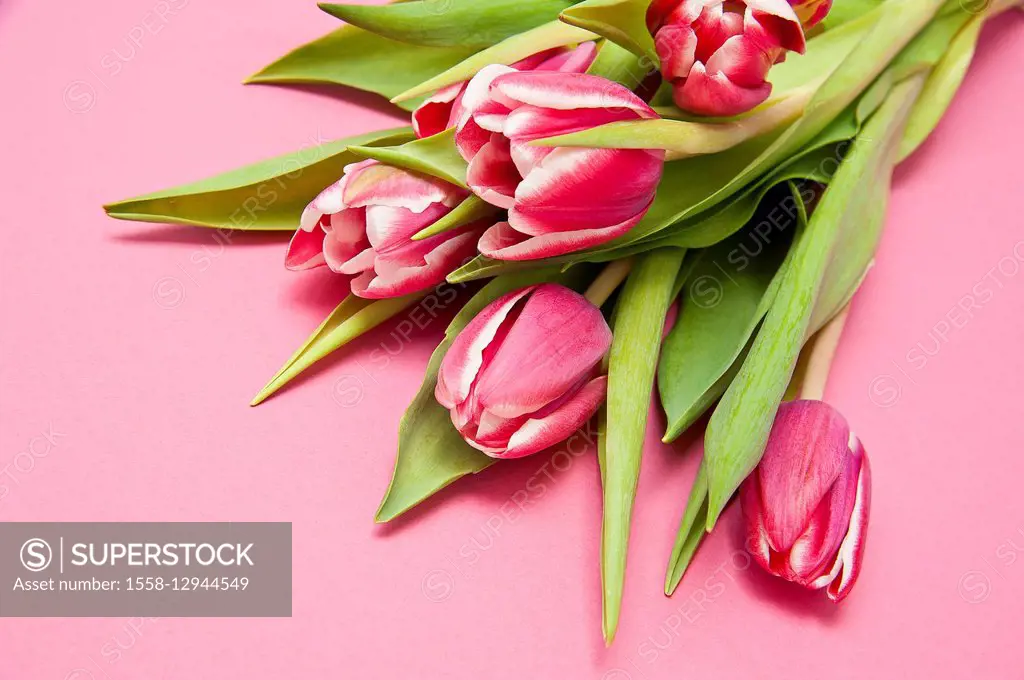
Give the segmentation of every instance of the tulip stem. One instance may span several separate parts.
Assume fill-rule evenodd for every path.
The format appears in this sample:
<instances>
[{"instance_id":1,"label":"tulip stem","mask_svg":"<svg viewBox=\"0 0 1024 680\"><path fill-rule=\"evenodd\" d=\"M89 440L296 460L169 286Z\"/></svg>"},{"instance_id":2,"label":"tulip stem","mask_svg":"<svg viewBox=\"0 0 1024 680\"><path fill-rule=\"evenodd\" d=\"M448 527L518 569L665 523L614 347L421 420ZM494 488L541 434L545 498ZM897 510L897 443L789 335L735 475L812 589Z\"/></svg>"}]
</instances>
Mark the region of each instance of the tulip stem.
<instances>
[{"instance_id":1,"label":"tulip stem","mask_svg":"<svg viewBox=\"0 0 1024 680\"><path fill-rule=\"evenodd\" d=\"M584 293L584 297L596 306L600 308L622 283L628 275L633 263L633 258L625 258L614 261L605 267Z\"/></svg>"},{"instance_id":2,"label":"tulip stem","mask_svg":"<svg viewBox=\"0 0 1024 680\"><path fill-rule=\"evenodd\" d=\"M841 335L849 312L849 302L825 327L821 329L812 341L807 359L806 368L799 393L799 399L822 400L831 366L833 362Z\"/></svg>"}]
</instances>

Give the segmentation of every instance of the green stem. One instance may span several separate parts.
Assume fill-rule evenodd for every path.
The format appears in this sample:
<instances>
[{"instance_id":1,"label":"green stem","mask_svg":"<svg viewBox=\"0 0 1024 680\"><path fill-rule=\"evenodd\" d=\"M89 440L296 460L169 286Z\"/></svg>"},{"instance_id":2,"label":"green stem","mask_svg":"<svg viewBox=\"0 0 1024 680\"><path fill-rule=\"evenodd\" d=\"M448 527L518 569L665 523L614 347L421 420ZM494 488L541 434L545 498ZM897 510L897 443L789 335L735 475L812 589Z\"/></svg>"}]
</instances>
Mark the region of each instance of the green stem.
<instances>
[{"instance_id":1,"label":"green stem","mask_svg":"<svg viewBox=\"0 0 1024 680\"><path fill-rule=\"evenodd\" d=\"M834 360L839 341L849 312L849 303L816 335L811 344L799 395L799 399L822 400L831 366Z\"/></svg>"},{"instance_id":2,"label":"green stem","mask_svg":"<svg viewBox=\"0 0 1024 680\"><path fill-rule=\"evenodd\" d=\"M633 264L633 258L625 258L614 261L605 267L584 293L584 297L596 306L601 307L626 278Z\"/></svg>"}]
</instances>

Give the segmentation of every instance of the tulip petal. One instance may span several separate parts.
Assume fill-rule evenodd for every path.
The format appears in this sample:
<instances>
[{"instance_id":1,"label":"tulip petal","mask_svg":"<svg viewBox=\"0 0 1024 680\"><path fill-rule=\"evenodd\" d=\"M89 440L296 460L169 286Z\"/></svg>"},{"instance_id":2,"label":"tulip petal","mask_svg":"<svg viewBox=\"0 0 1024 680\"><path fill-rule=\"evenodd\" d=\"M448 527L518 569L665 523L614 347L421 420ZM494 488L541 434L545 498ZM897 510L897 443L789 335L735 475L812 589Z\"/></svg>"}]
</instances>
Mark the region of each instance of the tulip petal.
<instances>
[{"instance_id":1,"label":"tulip petal","mask_svg":"<svg viewBox=\"0 0 1024 680\"><path fill-rule=\"evenodd\" d=\"M344 204L350 207L382 206L404 208L420 214L434 203L440 203L452 207L465 198L466 193L457 187L442 180L422 176L403 169L372 161L373 165L363 168L357 175L350 175L344 191Z\"/></svg>"},{"instance_id":2,"label":"tulip petal","mask_svg":"<svg viewBox=\"0 0 1024 680\"><path fill-rule=\"evenodd\" d=\"M746 36L741 35L729 38L712 56L706 63L707 72L713 74L723 74L733 83L742 88L756 88L763 85L768 72L775 60L775 55L767 53Z\"/></svg>"},{"instance_id":3,"label":"tulip petal","mask_svg":"<svg viewBox=\"0 0 1024 680\"><path fill-rule=\"evenodd\" d=\"M763 34L766 38L766 45L781 47L783 49L803 53L805 49L805 37L800 20L792 6L785 0L744 0L747 7L745 22L745 33L760 40Z\"/></svg>"},{"instance_id":4,"label":"tulip petal","mask_svg":"<svg viewBox=\"0 0 1024 680\"><path fill-rule=\"evenodd\" d=\"M417 138L426 138L439 133L451 127L454 101L462 90L465 83L455 83L438 91L419 106L412 114L412 125Z\"/></svg>"},{"instance_id":5,"label":"tulip petal","mask_svg":"<svg viewBox=\"0 0 1024 680\"><path fill-rule=\"evenodd\" d=\"M526 261L567 254L605 243L624 234L634 227L642 218L649 204L642 213L620 224L598 229L585 229L562 232L554 232L536 236L530 236L517 231L507 222L497 223L485 231L478 244L479 252L488 258L509 261Z\"/></svg>"},{"instance_id":6,"label":"tulip petal","mask_svg":"<svg viewBox=\"0 0 1024 680\"><path fill-rule=\"evenodd\" d=\"M758 105L768 98L771 92L771 85L766 82L755 88L743 88L734 83L723 73L708 75L702 62L696 62L690 71L683 85L675 87L673 91L674 101L680 108L697 114L711 116L727 116L738 115Z\"/></svg>"},{"instance_id":7,"label":"tulip petal","mask_svg":"<svg viewBox=\"0 0 1024 680\"><path fill-rule=\"evenodd\" d=\"M764 525L762 510L763 505L758 477L755 473L746 479L740 491L740 503L745 520L747 537L746 544L747 549L762 568L771 573L775 573L771 563L771 550L768 535Z\"/></svg>"},{"instance_id":8,"label":"tulip petal","mask_svg":"<svg viewBox=\"0 0 1024 680\"><path fill-rule=\"evenodd\" d=\"M443 237L440 242L417 262L411 263L406 258L395 258L396 253L400 254L401 250L383 254L377 253L373 272L365 272L351 283L352 293L360 297L374 299L398 297L420 291L442 283L448 274L466 261L475 250L476 233L467 230L462 232L448 232L420 242L413 242L407 247L411 250L419 244Z\"/></svg>"},{"instance_id":9,"label":"tulip petal","mask_svg":"<svg viewBox=\"0 0 1024 680\"><path fill-rule=\"evenodd\" d=\"M326 234L320 226L315 223L314 228L308 230L300 228L294 234L289 244L286 254L285 265L287 269L296 271L309 269L324 265L325 261L323 251Z\"/></svg>"},{"instance_id":10,"label":"tulip petal","mask_svg":"<svg viewBox=\"0 0 1024 680\"><path fill-rule=\"evenodd\" d=\"M384 253L408 244L412 236L451 212L451 208L440 203L431 203L423 211L415 212L407 208L382 205L372 205L365 209L365 231L370 243L378 253Z\"/></svg>"},{"instance_id":11,"label":"tulip petal","mask_svg":"<svg viewBox=\"0 0 1024 680\"><path fill-rule=\"evenodd\" d=\"M470 162L467 171L467 183L478 197L500 208L509 209L514 205L516 188L522 179L512 159L509 140L498 134L492 134L489 141L482 146Z\"/></svg>"},{"instance_id":12,"label":"tulip petal","mask_svg":"<svg viewBox=\"0 0 1024 680\"><path fill-rule=\"evenodd\" d=\"M621 109L633 112L636 118L658 118L657 114L642 100L622 85L598 76L588 74L534 71L526 73L513 72L495 77L490 87L490 97L512 108L520 104L546 108L568 110L592 108L597 109Z\"/></svg>"},{"instance_id":13,"label":"tulip petal","mask_svg":"<svg viewBox=\"0 0 1024 680\"><path fill-rule=\"evenodd\" d=\"M516 70L523 71L533 70L583 73L587 71L597 56L597 44L592 41L587 41L570 50L562 50L538 64L532 68L527 68L515 64Z\"/></svg>"},{"instance_id":14,"label":"tulip petal","mask_svg":"<svg viewBox=\"0 0 1024 680\"><path fill-rule=\"evenodd\" d=\"M468 398L472 386L483 363L484 352L498 334L503 323L509 316L518 302L534 290L537 286L529 286L503 296L488 305L459 333L446 353L439 370L435 396L438 402L446 408L453 409Z\"/></svg>"},{"instance_id":15,"label":"tulip petal","mask_svg":"<svg viewBox=\"0 0 1024 680\"><path fill-rule=\"evenodd\" d=\"M511 140L530 140L575 132L614 122L636 119L633 111L626 109L589 109L569 110L549 109L528 105L520 105L505 117L502 133Z\"/></svg>"},{"instance_id":16,"label":"tulip petal","mask_svg":"<svg viewBox=\"0 0 1024 680\"><path fill-rule=\"evenodd\" d=\"M572 148L558 148L543 159L515 190L515 203L510 212L509 222L517 231L534 236L550 233L586 229L597 229L623 223L643 213L652 201L662 172L664 152L631 149Z\"/></svg>"},{"instance_id":17,"label":"tulip petal","mask_svg":"<svg viewBox=\"0 0 1024 680\"><path fill-rule=\"evenodd\" d=\"M659 30L655 39L656 51L661 62L661 69L666 78L673 80L685 78L690 71L696 59L696 51L698 43L698 38L691 25L669 24Z\"/></svg>"},{"instance_id":18,"label":"tulip petal","mask_svg":"<svg viewBox=\"0 0 1024 680\"><path fill-rule=\"evenodd\" d=\"M828 587L827 594L832 601L839 602L847 596L854 585L861 570L863 558L870 507L871 484L870 465L860 441L853 437L854 442L851 448L855 457L859 457L861 461L857 482L856 498L850 520L849 528L839 550L837 561L843 566L838 577L831 581Z\"/></svg>"},{"instance_id":19,"label":"tulip petal","mask_svg":"<svg viewBox=\"0 0 1024 680\"><path fill-rule=\"evenodd\" d=\"M323 253L327 264L333 271L341 273L348 262L360 254L368 245L366 237L366 209L360 208L349 208L331 215L329 225L323 228L328 233L323 243Z\"/></svg>"},{"instance_id":20,"label":"tulip petal","mask_svg":"<svg viewBox=\"0 0 1024 680\"><path fill-rule=\"evenodd\" d=\"M780 552L788 551L808 525L814 512L830 490L842 471L848 456L849 426L841 414L829 405L819 401L801 400L780 405L758 472L763 500L765 526L773 549Z\"/></svg>"},{"instance_id":21,"label":"tulip petal","mask_svg":"<svg viewBox=\"0 0 1024 680\"><path fill-rule=\"evenodd\" d=\"M531 294L515 323L493 357L482 369L473 389L481 406L495 415L505 418L513 418L538 411L563 395L599 362L611 345L611 332L600 310L575 291L553 284L542 284Z\"/></svg>"},{"instance_id":22,"label":"tulip petal","mask_svg":"<svg viewBox=\"0 0 1024 680\"><path fill-rule=\"evenodd\" d=\"M496 458L509 459L520 458L541 451L566 439L583 426L596 412L605 399L607 392L607 376L601 376L589 382L576 392L555 410L541 417L530 417L510 439L507 448Z\"/></svg>"}]
</instances>

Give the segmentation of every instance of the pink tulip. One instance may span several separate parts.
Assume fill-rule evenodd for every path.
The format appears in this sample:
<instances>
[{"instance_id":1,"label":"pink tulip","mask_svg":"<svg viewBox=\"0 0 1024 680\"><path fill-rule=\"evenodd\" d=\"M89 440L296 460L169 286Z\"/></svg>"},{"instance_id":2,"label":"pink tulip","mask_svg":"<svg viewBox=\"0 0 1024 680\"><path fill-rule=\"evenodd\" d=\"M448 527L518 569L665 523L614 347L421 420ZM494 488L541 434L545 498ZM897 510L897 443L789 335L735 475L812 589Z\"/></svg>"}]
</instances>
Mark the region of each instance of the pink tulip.
<instances>
[{"instance_id":1,"label":"pink tulip","mask_svg":"<svg viewBox=\"0 0 1024 680\"><path fill-rule=\"evenodd\" d=\"M709 116L732 116L746 112L766 100L772 91L766 78L770 68L784 58L787 51L804 52L805 38L797 11L785 0L655 0L648 10L648 25L655 37L655 44L663 76L672 84L674 101L679 108L692 113ZM814 0L800 5L813 5L810 17L819 20L828 11L830 0Z\"/></svg>"},{"instance_id":2,"label":"pink tulip","mask_svg":"<svg viewBox=\"0 0 1024 680\"><path fill-rule=\"evenodd\" d=\"M848 595L861 571L870 503L870 469L865 451L841 414L821 401L801 400L783 404L778 411L764 455L758 467L743 484L740 494L747 530L748 546L757 562L770 573L810 589L827 588L828 598L837 603Z\"/></svg>"},{"instance_id":3,"label":"pink tulip","mask_svg":"<svg viewBox=\"0 0 1024 680\"><path fill-rule=\"evenodd\" d=\"M440 366L435 393L437 401L450 411L452 422L468 444L494 458L517 458L533 454L566 439L588 421L606 397L607 377L598 374L598 366L611 344L612 334L599 309L580 294L557 284L541 284L514 291L487 305L455 339Z\"/></svg>"},{"instance_id":4,"label":"pink tulip","mask_svg":"<svg viewBox=\"0 0 1024 680\"><path fill-rule=\"evenodd\" d=\"M428 137L455 126L461 113L462 96L469 81L463 81L448 86L435 93L413 112L412 121L416 135L420 138ZM518 71L550 71L584 73L594 61L597 52L596 43L586 41L575 48L558 48L544 51L512 64L512 68Z\"/></svg>"},{"instance_id":5,"label":"pink tulip","mask_svg":"<svg viewBox=\"0 0 1024 680\"><path fill-rule=\"evenodd\" d=\"M402 296L440 284L447 275L475 253L475 243L486 223L479 222L416 241L411 240L412 236L444 216L469 195L465 190L438 179L416 174L406 170L368 160L347 166L341 179L324 190L303 210L299 228L291 240L286 257L286 267L294 271L326 265L335 272L354 276L350 288L356 296L378 299Z\"/></svg>"},{"instance_id":6,"label":"pink tulip","mask_svg":"<svg viewBox=\"0 0 1024 680\"><path fill-rule=\"evenodd\" d=\"M658 118L653 110L625 87L597 76L562 72L518 72L508 66L492 65L481 70L466 86L455 139L459 152L469 162L467 181L475 195L509 212L507 220L488 229L477 246L482 254L499 260L530 260L559 255L604 243L623 234L639 222L652 203L664 163L663 150L548 147L530 145L533 140L583 130L611 122Z\"/></svg>"}]
</instances>

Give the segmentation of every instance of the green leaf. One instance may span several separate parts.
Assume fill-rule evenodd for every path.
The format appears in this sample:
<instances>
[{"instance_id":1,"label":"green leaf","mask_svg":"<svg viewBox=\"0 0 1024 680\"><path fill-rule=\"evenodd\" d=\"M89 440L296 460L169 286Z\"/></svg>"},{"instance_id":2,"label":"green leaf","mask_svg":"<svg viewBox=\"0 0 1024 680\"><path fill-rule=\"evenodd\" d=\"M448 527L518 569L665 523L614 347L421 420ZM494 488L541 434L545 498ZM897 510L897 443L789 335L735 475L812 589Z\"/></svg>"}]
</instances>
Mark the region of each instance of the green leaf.
<instances>
[{"instance_id":1,"label":"green leaf","mask_svg":"<svg viewBox=\"0 0 1024 680\"><path fill-rule=\"evenodd\" d=\"M470 223L492 216L496 216L501 210L473 195L470 195L449 213L413 236L411 240L420 240L446 231L453 230Z\"/></svg>"},{"instance_id":2,"label":"green leaf","mask_svg":"<svg viewBox=\"0 0 1024 680\"><path fill-rule=\"evenodd\" d=\"M963 81L974 54L981 28L984 23L985 15L977 15L960 30L949 45L948 49L929 74L921 94L910 115L900 151L901 161L914 152L934 130L950 104L953 97Z\"/></svg>"},{"instance_id":3,"label":"green leaf","mask_svg":"<svg viewBox=\"0 0 1024 680\"><path fill-rule=\"evenodd\" d=\"M603 633L608 645L613 641L619 620L632 512L639 472L650 402L665 316L672 300L670 295L686 251L679 249L665 249L648 253L635 264L616 304L613 340L609 356L607 411L607 427L603 455L604 505L602 534Z\"/></svg>"},{"instance_id":4,"label":"green leaf","mask_svg":"<svg viewBox=\"0 0 1024 680\"><path fill-rule=\"evenodd\" d=\"M561 15L562 21L600 35L645 58L652 68L657 68L659 61L655 48L654 41L647 28L645 16L651 0L585 0L563 11Z\"/></svg>"},{"instance_id":5,"label":"green leaf","mask_svg":"<svg viewBox=\"0 0 1024 680\"><path fill-rule=\"evenodd\" d=\"M883 0L836 0L832 5L821 25L825 31L831 31L872 11L882 4Z\"/></svg>"},{"instance_id":6,"label":"green leaf","mask_svg":"<svg viewBox=\"0 0 1024 680\"><path fill-rule=\"evenodd\" d=\"M728 385L720 382L743 352L768 308L770 300L766 300L769 287L784 258L796 227L795 206L787 221L775 226L766 220L759 223L758 230L744 230L708 250L701 259L684 290L677 322L664 342L658 372L658 383L661 401L667 417L667 429L663 441L671 442L688 429L723 392Z\"/></svg>"},{"instance_id":7,"label":"green leaf","mask_svg":"<svg viewBox=\"0 0 1024 680\"><path fill-rule=\"evenodd\" d=\"M392 101L396 103L423 96L452 84L468 80L484 67L493 64L511 64L544 50L575 44L598 38L596 34L571 26L559 21L553 21L524 32L510 37L469 57L440 74L393 97Z\"/></svg>"},{"instance_id":8,"label":"green leaf","mask_svg":"<svg viewBox=\"0 0 1024 680\"><path fill-rule=\"evenodd\" d=\"M640 57L611 41L602 39L599 44L596 58L586 73L599 76L619 83L632 90L636 88L651 72L650 64L645 58Z\"/></svg>"},{"instance_id":9,"label":"green leaf","mask_svg":"<svg viewBox=\"0 0 1024 680\"><path fill-rule=\"evenodd\" d=\"M754 469L762 454L774 416L791 377L800 350L811 329L811 322L831 260L844 231L861 227L854 206L871 197L877 182L888 182L906 117L920 89L922 77L915 77L897 85L877 112L870 118L818 204L808 227L795 243L773 303L743 365L712 416L705 439L705 456L709 482L708 531L713 527L724 507L744 478Z\"/></svg>"},{"instance_id":10,"label":"green leaf","mask_svg":"<svg viewBox=\"0 0 1024 680\"><path fill-rule=\"evenodd\" d=\"M581 131L536 140L530 143L535 146L548 146L647 149L663 149L668 152L667 161L717 153L736 146L747 140L793 123L802 113L811 94L809 90L802 93L793 92L791 96L775 102L770 106L759 109L746 116L725 122L698 122L662 119L649 119L614 122Z\"/></svg>"},{"instance_id":11,"label":"green leaf","mask_svg":"<svg viewBox=\"0 0 1024 680\"><path fill-rule=\"evenodd\" d=\"M708 487L706 470L703 459L692 487L680 525L667 570L665 586L665 595L671 595L676 589L706 533L705 528L708 506Z\"/></svg>"},{"instance_id":12,"label":"green leaf","mask_svg":"<svg viewBox=\"0 0 1024 680\"><path fill-rule=\"evenodd\" d=\"M561 11L572 4L572 0L437 0L414 0L395 4L375 5L320 4L321 9L348 23L393 40L417 45L446 47L451 46L483 48L557 18Z\"/></svg>"},{"instance_id":13,"label":"green leaf","mask_svg":"<svg viewBox=\"0 0 1024 680\"><path fill-rule=\"evenodd\" d=\"M420 293L399 298L369 300L350 295L334 310L254 398L250 405L256 406L281 389L307 369L331 353L386 321L425 296Z\"/></svg>"},{"instance_id":14,"label":"green leaf","mask_svg":"<svg viewBox=\"0 0 1024 680\"><path fill-rule=\"evenodd\" d=\"M398 146L350 146L349 150L354 154L394 166L433 176L465 188L467 164L458 151L454 142L454 127L427 138L413 140Z\"/></svg>"},{"instance_id":15,"label":"green leaf","mask_svg":"<svg viewBox=\"0 0 1024 680\"><path fill-rule=\"evenodd\" d=\"M340 85L374 93L389 99L449 69L473 54L477 49L469 47L424 47L394 41L352 26L345 26L294 50L247 79L248 84L287 84ZM414 109L423 99L419 98L404 101L399 105L408 110Z\"/></svg>"},{"instance_id":16,"label":"green leaf","mask_svg":"<svg viewBox=\"0 0 1024 680\"><path fill-rule=\"evenodd\" d=\"M158 222L217 228L262 231L295 231L302 211L322 190L342 177L344 167L360 159L348 150L350 145L393 144L413 138L413 133L407 128L376 132L331 142L263 161L196 182L103 206L107 214L114 218L147 222Z\"/></svg>"},{"instance_id":17,"label":"green leaf","mask_svg":"<svg viewBox=\"0 0 1024 680\"><path fill-rule=\"evenodd\" d=\"M548 281L555 281L579 289L591 272L581 269L569 275L560 274L556 269L536 269L522 274L499 277L490 282L468 301L448 327L445 338L431 357L422 386L402 418L399 430L398 452L391 482L376 514L376 522L389 522L460 478L481 471L497 461L469 446L462 438L452 424L449 412L436 401L434 394L438 371L443 357L460 331L488 304L502 295L525 286Z\"/></svg>"}]
</instances>

